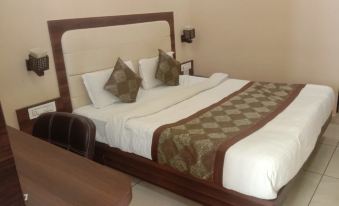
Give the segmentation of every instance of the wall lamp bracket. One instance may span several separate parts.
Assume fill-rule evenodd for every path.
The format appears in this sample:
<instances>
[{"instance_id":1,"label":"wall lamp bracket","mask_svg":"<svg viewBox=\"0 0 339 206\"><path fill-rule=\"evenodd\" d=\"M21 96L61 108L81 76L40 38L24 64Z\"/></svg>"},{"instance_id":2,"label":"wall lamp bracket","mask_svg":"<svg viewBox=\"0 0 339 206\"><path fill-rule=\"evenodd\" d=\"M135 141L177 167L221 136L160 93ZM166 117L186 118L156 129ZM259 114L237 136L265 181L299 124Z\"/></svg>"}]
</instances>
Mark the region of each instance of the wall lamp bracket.
<instances>
[{"instance_id":1,"label":"wall lamp bracket","mask_svg":"<svg viewBox=\"0 0 339 206\"><path fill-rule=\"evenodd\" d=\"M191 27L188 27L183 30L183 34L181 36L181 41L187 43L192 43L194 38L195 38L195 29Z\"/></svg>"},{"instance_id":2,"label":"wall lamp bracket","mask_svg":"<svg viewBox=\"0 0 339 206\"><path fill-rule=\"evenodd\" d=\"M26 66L28 71L33 71L39 76L43 76L45 71L49 69L49 58L46 52L42 50L37 48L38 49L31 49L29 54L29 58L26 61Z\"/></svg>"}]
</instances>

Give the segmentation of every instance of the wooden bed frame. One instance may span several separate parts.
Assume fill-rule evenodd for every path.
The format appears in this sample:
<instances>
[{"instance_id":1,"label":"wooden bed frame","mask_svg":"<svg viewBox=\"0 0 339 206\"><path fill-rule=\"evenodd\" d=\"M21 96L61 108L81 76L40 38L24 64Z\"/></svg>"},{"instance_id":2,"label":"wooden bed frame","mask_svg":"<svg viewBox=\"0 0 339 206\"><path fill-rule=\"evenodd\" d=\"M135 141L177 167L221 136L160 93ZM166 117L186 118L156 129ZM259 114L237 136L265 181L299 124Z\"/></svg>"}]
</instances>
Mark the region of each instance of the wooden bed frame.
<instances>
[{"instance_id":1,"label":"wooden bed frame","mask_svg":"<svg viewBox=\"0 0 339 206\"><path fill-rule=\"evenodd\" d=\"M167 168L145 158L133 154L127 153L115 148L112 148L107 145L97 142L95 152L95 160L101 163L152 183L189 198L197 201L206 205L221 205L244 206L273 206L281 204L288 189L292 184L291 182L280 191L276 200L264 200L244 195L224 188L220 186L215 185L185 176L173 170ZM170 24L171 47L174 52L175 50L174 20L172 11L163 13L139 14L133 15L113 16L89 18L59 20L49 21L48 25L53 52L60 94L59 102L64 111L68 112L72 112L72 106L70 98L70 94L62 48L61 39L63 34L67 31L79 29L102 27L157 21L166 21ZM325 130L329 121L323 127L322 133Z\"/></svg>"}]
</instances>

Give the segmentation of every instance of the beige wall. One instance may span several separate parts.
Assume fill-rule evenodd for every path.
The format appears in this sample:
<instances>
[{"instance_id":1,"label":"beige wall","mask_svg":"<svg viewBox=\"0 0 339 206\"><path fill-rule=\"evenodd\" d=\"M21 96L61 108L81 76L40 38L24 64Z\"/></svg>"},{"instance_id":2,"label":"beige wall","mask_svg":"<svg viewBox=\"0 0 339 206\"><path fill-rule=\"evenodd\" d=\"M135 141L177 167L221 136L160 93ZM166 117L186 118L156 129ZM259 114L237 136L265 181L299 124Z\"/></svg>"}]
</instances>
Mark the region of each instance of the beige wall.
<instances>
[{"instance_id":1,"label":"beige wall","mask_svg":"<svg viewBox=\"0 0 339 206\"><path fill-rule=\"evenodd\" d=\"M6 120L11 125L17 127L15 109L59 96L53 61L51 61L51 68L44 77L37 77L34 73L26 71L24 61L30 48L37 47L46 48L50 56L52 55L46 21L56 19L126 14L151 12L170 11L175 11L176 43L179 61L194 57L197 74L210 74L217 71L224 71L237 78L272 81L306 82L326 84L338 90L339 86L339 1L331 0L227 0L211 0L207 1L185 0L162 1L156 0L102 0L98 1L86 0L28 0L24 1L14 0L0 0L0 99L4 107ZM193 24L197 31L197 37L192 45L180 44L180 31L187 24Z\"/></svg>"},{"instance_id":2,"label":"beige wall","mask_svg":"<svg viewBox=\"0 0 339 206\"><path fill-rule=\"evenodd\" d=\"M25 64L29 49L36 47L45 48L52 58L52 54L46 20L99 16L168 11L175 11L175 16L176 42L178 58L183 60L191 57L190 46L180 43L180 32L184 26L191 23L190 8L190 4L189 0L174 0L170 1L146 0L135 1L135 0L57 0L0 0L0 98L4 111L6 120L9 125L17 127L17 121L15 111L16 109L57 97L59 96L55 72L53 59L51 58L51 68L46 72L44 77L39 77L34 73L26 71Z\"/></svg>"},{"instance_id":3,"label":"beige wall","mask_svg":"<svg viewBox=\"0 0 339 206\"><path fill-rule=\"evenodd\" d=\"M339 84L339 1L329 0L254 0L229 0L225 1L215 0L195 1L192 12L192 21L197 30L197 38L193 45L197 73L204 74L209 74L216 71L224 71L237 78L272 81L283 81L327 84L338 90Z\"/></svg>"}]
</instances>

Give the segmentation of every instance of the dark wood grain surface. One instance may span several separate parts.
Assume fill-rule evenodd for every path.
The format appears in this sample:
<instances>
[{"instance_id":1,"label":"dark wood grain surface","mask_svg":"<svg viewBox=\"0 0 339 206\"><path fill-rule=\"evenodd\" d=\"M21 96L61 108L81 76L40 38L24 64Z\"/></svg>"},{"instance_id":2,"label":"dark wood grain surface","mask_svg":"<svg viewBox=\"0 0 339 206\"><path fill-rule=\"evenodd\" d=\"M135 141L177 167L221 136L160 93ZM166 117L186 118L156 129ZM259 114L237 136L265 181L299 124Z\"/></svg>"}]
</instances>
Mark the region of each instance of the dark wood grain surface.
<instances>
[{"instance_id":1,"label":"dark wood grain surface","mask_svg":"<svg viewBox=\"0 0 339 206\"><path fill-rule=\"evenodd\" d=\"M97 205L106 206L128 205L131 199L131 184L130 177L124 174L106 167L82 157L55 146L12 128L8 127L8 132L23 192L29 194L26 206L55 206L70 205L93 206Z\"/></svg>"},{"instance_id":2,"label":"dark wood grain surface","mask_svg":"<svg viewBox=\"0 0 339 206\"><path fill-rule=\"evenodd\" d=\"M13 158L11 149L7 134L6 126L2 110L0 104L0 206L11 206L9 205L17 206L24 205L23 196L21 190L19 181L16 170L15 163Z\"/></svg>"}]
</instances>

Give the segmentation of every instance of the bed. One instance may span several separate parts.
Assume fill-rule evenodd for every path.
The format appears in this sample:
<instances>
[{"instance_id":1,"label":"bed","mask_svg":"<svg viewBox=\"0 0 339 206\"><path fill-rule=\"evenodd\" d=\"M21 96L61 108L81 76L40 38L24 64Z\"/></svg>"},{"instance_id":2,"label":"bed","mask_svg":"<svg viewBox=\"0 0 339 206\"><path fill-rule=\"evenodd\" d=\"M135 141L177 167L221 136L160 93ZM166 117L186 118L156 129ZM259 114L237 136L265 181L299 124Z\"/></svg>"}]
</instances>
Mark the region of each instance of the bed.
<instances>
[{"instance_id":1,"label":"bed","mask_svg":"<svg viewBox=\"0 0 339 206\"><path fill-rule=\"evenodd\" d=\"M97 128L96 161L118 169L158 185L205 204L214 205L279 205L284 198L284 192L292 179L296 176L315 147L318 137L325 129L333 107L334 97L333 91L329 87L316 85L302 85L297 93L281 110L244 138L229 147L222 157L221 167L218 171L220 178L219 183L208 181L187 175L164 165L157 164L154 160L153 137L158 128L182 120L211 105L255 83L244 80L232 79L223 74L224 78L214 85L207 88L201 88L192 95L191 90L213 82L213 78L206 78L190 76L180 76L180 86L174 87L162 86L147 90L141 89L136 104L113 104L99 110L92 106L80 75L90 72L107 69L120 57L130 60L137 67L137 61L142 58L156 56L158 48L175 52L174 24L173 12L161 13L49 21L48 23L59 85L60 95L68 111L87 116L93 120ZM180 95L186 91L187 95Z\"/></svg>"}]
</instances>

